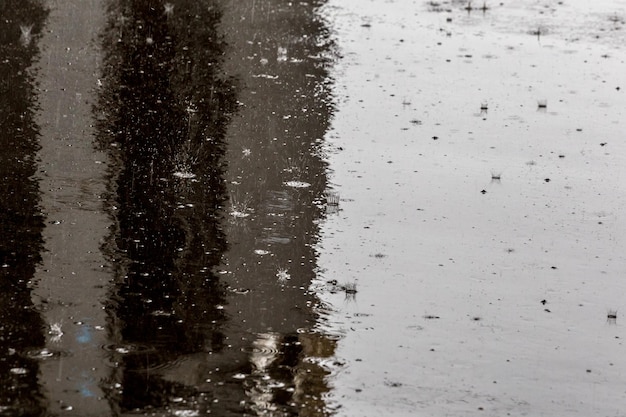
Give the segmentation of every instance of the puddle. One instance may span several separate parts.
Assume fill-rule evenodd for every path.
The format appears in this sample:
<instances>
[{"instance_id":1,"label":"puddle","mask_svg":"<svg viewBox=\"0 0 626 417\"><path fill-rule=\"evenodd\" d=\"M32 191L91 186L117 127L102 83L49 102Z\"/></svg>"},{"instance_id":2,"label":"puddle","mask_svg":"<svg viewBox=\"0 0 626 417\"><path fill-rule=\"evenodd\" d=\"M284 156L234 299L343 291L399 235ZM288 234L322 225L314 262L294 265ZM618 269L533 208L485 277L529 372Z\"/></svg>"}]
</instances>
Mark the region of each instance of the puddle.
<instances>
[{"instance_id":1,"label":"puddle","mask_svg":"<svg viewBox=\"0 0 626 417\"><path fill-rule=\"evenodd\" d=\"M624 289L623 182L623 38L625 9L619 1L513 2L342 0L285 2L278 0L199 2L183 1L72 1L62 2L10 2L0 23L0 69L1 211L0 275L2 287L0 413L10 415L292 415L341 416L384 415L618 415L625 366L619 354L625 336L621 322Z\"/></svg>"}]
</instances>

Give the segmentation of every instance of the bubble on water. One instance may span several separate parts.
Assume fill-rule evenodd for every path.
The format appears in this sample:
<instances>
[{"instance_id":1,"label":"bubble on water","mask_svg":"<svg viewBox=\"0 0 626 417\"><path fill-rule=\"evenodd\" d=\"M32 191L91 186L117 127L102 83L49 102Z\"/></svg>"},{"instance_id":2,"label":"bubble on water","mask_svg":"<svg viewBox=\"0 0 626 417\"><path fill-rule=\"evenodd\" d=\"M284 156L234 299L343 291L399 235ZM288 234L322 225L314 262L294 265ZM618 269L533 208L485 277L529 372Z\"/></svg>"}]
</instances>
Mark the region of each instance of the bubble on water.
<instances>
[{"instance_id":1,"label":"bubble on water","mask_svg":"<svg viewBox=\"0 0 626 417\"><path fill-rule=\"evenodd\" d=\"M10 369L10 372L15 375L24 375L28 373L28 370L24 368L18 367Z\"/></svg>"},{"instance_id":2,"label":"bubble on water","mask_svg":"<svg viewBox=\"0 0 626 417\"><path fill-rule=\"evenodd\" d=\"M232 378L242 380L246 378L247 376L247 375L242 373L238 373L232 376L234 377Z\"/></svg>"},{"instance_id":3,"label":"bubble on water","mask_svg":"<svg viewBox=\"0 0 626 417\"><path fill-rule=\"evenodd\" d=\"M257 249L253 251L255 254L263 256L269 254L270 252L266 250L258 249Z\"/></svg>"}]
</instances>

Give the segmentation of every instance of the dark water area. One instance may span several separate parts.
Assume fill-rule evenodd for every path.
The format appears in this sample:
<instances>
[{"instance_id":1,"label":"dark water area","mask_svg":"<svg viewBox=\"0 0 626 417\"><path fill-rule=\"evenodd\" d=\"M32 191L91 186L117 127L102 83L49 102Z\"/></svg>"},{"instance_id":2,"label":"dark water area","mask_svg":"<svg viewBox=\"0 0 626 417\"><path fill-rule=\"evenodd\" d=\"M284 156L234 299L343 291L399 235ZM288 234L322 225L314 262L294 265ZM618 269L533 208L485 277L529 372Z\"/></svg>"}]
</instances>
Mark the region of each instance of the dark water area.
<instances>
[{"instance_id":1,"label":"dark water area","mask_svg":"<svg viewBox=\"0 0 626 417\"><path fill-rule=\"evenodd\" d=\"M176 403L191 402L195 409L210 409L213 398L195 386L203 380L184 381L159 375L159 370L188 355L222 350L225 315L219 307L224 304L224 292L218 277L212 271L226 248L226 241L220 226L220 208L224 200L222 169L225 125L234 109L234 88L231 82L218 78L219 60L223 49L215 27L221 12L194 1L172 3L177 14L164 14L164 9L148 2L121 1L110 3L104 41L104 73L101 100L96 112L101 119L99 132L101 145L112 148L110 211L114 219L113 233L104 248L111 258L115 276L108 313L110 322L111 358L117 365L108 382L111 388L112 399L122 411L169 407L173 397L181 399Z\"/></svg>"},{"instance_id":2,"label":"dark water area","mask_svg":"<svg viewBox=\"0 0 626 417\"><path fill-rule=\"evenodd\" d=\"M35 271L36 264L41 261L43 219L39 206L38 186L33 177L37 169L36 158L39 131L34 122L36 100L33 84L35 75L29 69L37 57L38 50L33 42L40 32L47 14L38 2L26 1L3 1L0 25L0 140L2 152L0 152L0 261L0 363L0 413L11 415L35 415L41 412L40 400L42 395L37 378L38 362L25 353L32 347L43 347L45 340L41 331L43 322L42 318L34 308L29 287ZM26 16L33 24L26 26L21 23Z\"/></svg>"},{"instance_id":3,"label":"dark water area","mask_svg":"<svg viewBox=\"0 0 626 417\"><path fill-rule=\"evenodd\" d=\"M212 1L94 0L86 2L2 2L0 28L1 70L0 121L2 193L0 197L2 300L0 306L0 415L118 415L296 415L319 416L332 414L324 402L329 389L324 361L334 354L336 340L317 331L319 301L310 288L317 270L315 247L319 222L325 217L326 167L322 143L333 110L327 69L333 52L327 29L316 11L321 3L269 1Z\"/></svg>"}]
</instances>

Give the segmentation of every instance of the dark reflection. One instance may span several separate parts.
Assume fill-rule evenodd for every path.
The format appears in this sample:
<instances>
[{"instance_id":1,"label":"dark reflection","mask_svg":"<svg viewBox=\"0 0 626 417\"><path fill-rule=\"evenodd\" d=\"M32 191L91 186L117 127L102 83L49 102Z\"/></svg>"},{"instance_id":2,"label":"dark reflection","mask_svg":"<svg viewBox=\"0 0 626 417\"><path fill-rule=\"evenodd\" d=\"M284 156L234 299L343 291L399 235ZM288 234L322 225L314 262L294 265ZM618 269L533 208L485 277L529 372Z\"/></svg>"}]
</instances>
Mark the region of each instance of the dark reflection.
<instances>
[{"instance_id":1,"label":"dark reflection","mask_svg":"<svg viewBox=\"0 0 626 417\"><path fill-rule=\"evenodd\" d=\"M331 414L323 401L328 389L323 361L334 354L334 341L315 331L317 298L308 289L315 276L317 225L325 210L322 196L328 185L321 149L331 113L326 69L329 38L315 10L320 4L276 1L151 1L111 0L108 4L108 26L102 42L105 55L100 104L96 110L100 142L116 161L111 171L109 206L116 227L105 247L116 269L109 315L111 377L103 383L113 410L119 413L143 411L155 415L202 415L206 412L222 416L257 415L294 415L319 416Z\"/></svg>"},{"instance_id":2,"label":"dark reflection","mask_svg":"<svg viewBox=\"0 0 626 417\"><path fill-rule=\"evenodd\" d=\"M40 2L24 0L0 1L1 18L0 23L0 237L0 339L0 415L29 416L41 415L44 409L43 398L37 378L38 364L33 354L45 345L44 323L39 313L33 309L29 285L39 261L43 243L42 239L43 221L39 207L38 184L34 178L36 170L36 153L38 149L38 128L34 122L35 100L33 77L30 68L38 54L36 42L48 13Z\"/></svg>"},{"instance_id":3,"label":"dark reflection","mask_svg":"<svg viewBox=\"0 0 626 417\"><path fill-rule=\"evenodd\" d=\"M108 2L108 25L103 40L105 56L101 104L96 110L100 122L100 141L117 161L112 171L110 209L117 226L106 249L116 265L115 288L110 309L111 361L115 368L106 387L112 407L120 411L147 410L159 414L173 411L204 410L213 407L213 396L200 367L203 358L224 349L224 291L212 267L218 264L226 245L220 226L220 210L225 194L222 176L223 140L225 126L235 108L233 82L217 74L223 54L223 45L216 28L222 11L211 1L181 0L170 2L118 0Z\"/></svg>"}]
</instances>

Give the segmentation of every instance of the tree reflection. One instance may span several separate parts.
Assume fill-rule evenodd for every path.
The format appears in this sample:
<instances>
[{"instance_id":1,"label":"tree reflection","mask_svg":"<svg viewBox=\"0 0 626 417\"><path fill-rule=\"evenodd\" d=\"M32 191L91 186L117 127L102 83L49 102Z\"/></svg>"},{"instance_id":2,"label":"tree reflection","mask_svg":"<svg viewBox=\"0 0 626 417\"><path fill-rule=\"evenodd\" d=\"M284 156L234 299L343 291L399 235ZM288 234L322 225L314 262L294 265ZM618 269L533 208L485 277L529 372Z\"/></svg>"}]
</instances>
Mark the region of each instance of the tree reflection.
<instances>
[{"instance_id":1,"label":"tree reflection","mask_svg":"<svg viewBox=\"0 0 626 417\"><path fill-rule=\"evenodd\" d=\"M100 120L100 144L110 149L117 162L112 169L110 210L117 226L106 248L117 268L115 290L110 308L111 358L117 368L107 383L111 402L121 410L186 408L205 409L212 400L202 385L204 380L196 378L197 369L185 369L185 362L196 355L208 355L223 349L223 289L213 270L225 248L225 240L219 224L219 209L224 199L222 174L223 132L234 107L233 83L217 74L223 46L215 29L221 12L207 2L177 1L163 5L158 1L110 1L108 8L109 23L103 39L105 62L101 101L96 111Z\"/></svg>"},{"instance_id":2,"label":"tree reflection","mask_svg":"<svg viewBox=\"0 0 626 417\"><path fill-rule=\"evenodd\" d=\"M319 363L334 352L334 342L316 332L315 295L307 291L315 275L317 222L325 213L320 201L328 184L320 145L331 117L324 58L324 29L311 4L303 3L293 8L280 1L189 1L109 0L108 25L102 40L105 54L100 104L95 110L99 123L100 143L116 161L111 170L109 209L116 225L105 248L116 269L109 314L111 376L103 385L116 412L147 411L155 415L210 412L220 415L325 415L326 371ZM257 56L260 38L271 53Z\"/></svg>"},{"instance_id":3,"label":"tree reflection","mask_svg":"<svg viewBox=\"0 0 626 417\"><path fill-rule=\"evenodd\" d=\"M40 415L43 409L41 388L37 380L38 364L35 358L37 350L44 346L43 321L39 313L33 309L30 292L30 283L41 256L43 221L39 206L38 184L34 177L36 170L36 153L38 149L38 128L34 122L35 100L33 77L30 68L38 54L36 42L47 15L47 11L40 2L27 0L13 1L4 0L2 4L2 18L0 22L0 237L0 332L0 414L25 416Z\"/></svg>"}]
</instances>

